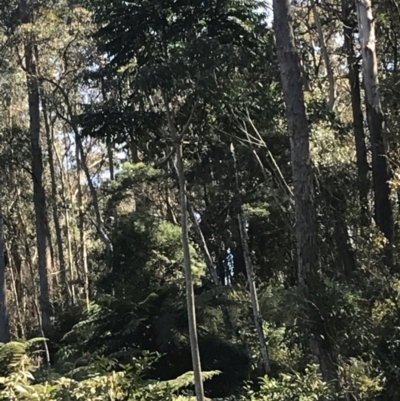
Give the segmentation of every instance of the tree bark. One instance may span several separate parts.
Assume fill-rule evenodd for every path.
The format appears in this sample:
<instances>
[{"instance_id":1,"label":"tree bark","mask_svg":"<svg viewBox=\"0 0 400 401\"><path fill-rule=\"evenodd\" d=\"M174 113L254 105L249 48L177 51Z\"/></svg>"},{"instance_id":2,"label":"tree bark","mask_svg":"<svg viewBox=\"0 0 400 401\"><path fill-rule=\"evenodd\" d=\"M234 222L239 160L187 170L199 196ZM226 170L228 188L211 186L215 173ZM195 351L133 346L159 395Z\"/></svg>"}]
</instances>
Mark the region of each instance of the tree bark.
<instances>
[{"instance_id":1,"label":"tree bark","mask_svg":"<svg viewBox=\"0 0 400 401\"><path fill-rule=\"evenodd\" d=\"M390 187L389 185L390 173L387 157L384 134L384 119L379 92L378 69L377 57L376 53L375 26L371 2L370 0L360 0L356 2L362 58L363 60L362 66L364 82L367 114L371 140L372 154L372 162L373 184L375 203L375 218L377 225L389 242L389 245L386 250L386 261L391 265L393 256L392 245L394 228L392 207L390 199Z\"/></svg>"},{"instance_id":2,"label":"tree bark","mask_svg":"<svg viewBox=\"0 0 400 401\"><path fill-rule=\"evenodd\" d=\"M10 333L9 316L7 302L6 274L5 253L3 216L0 211L0 343L6 343L10 341Z\"/></svg>"},{"instance_id":3,"label":"tree bark","mask_svg":"<svg viewBox=\"0 0 400 401\"><path fill-rule=\"evenodd\" d=\"M90 192L92 199L96 220L96 226L99 236L106 248L107 256L109 260L107 264L109 266L111 266L110 258L111 260L113 250L112 243L105 229L103 221L101 217L100 209L98 199L96 188L94 187L92 178L88 167L86 161L86 157L83 146L81 138L77 129L75 129L75 140L79 151L80 157L80 165L84 172L87 180ZM108 271L111 271L110 267Z\"/></svg>"},{"instance_id":4,"label":"tree bark","mask_svg":"<svg viewBox=\"0 0 400 401\"><path fill-rule=\"evenodd\" d=\"M222 284L217 272L204 236L201 228L196 218L194 209L190 201L187 198L187 212L197 237L197 242L203 255L206 264L211 277L214 284L217 288L221 288L223 284ZM225 304L221 304L221 310L228 338L232 338L234 331L232 320L228 309ZM173 171L174 171L179 183L179 173L177 167L174 163L171 163Z\"/></svg>"},{"instance_id":5,"label":"tree bark","mask_svg":"<svg viewBox=\"0 0 400 401\"><path fill-rule=\"evenodd\" d=\"M75 280L76 280L75 274L75 270L73 261L72 248L72 244L70 224L70 220L69 216L70 210L69 211L70 204L65 204L65 226L67 239L68 259L69 273L69 277L71 293L71 297L70 301L73 306L76 302Z\"/></svg>"},{"instance_id":6,"label":"tree bark","mask_svg":"<svg viewBox=\"0 0 400 401\"><path fill-rule=\"evenodd\" d=\"M221 288L222 284L218 276L215 266L213 262L205 239L203 233L197 220L192 206L188 200L187 204L189 216L197 236L198 242L207 266L215 286ZM228 338L232 338L234 331L232 320L228 309L226 305L221 304L221 310Z\"/></svg>"},{"instance_id":7,"label":"tree bark","mask_svg":"<svg viewBox=\"0 0 400 401\"><path fill-rule=\"evenodd\" d=\"M311 6L317 31L319 43L320 43L321 51L324 61L328 80L329 88L329 100L328 104L330 109L333 110L336 98L336 89L335 80L325 40L324 36L321 22L318 10L314 0L311 0Z\"/></svg>"},{"instance_id":8,"label":"tree bark","mask_svg":"<svg viewBox=\"0 0 400 401\"><path fill-rule=\"evenodd\" d=\"M189 324L189 330L191 349L192 361L194 374L196 395L197 401L205 401L202 377L200 356L198 342L196 317L194 288L193 286L189 242L189 236L187 220L187 205L186 182L184 172L182 143L181 142L176 145L177 168L179 180L180 196L181 218L182 242L184 257L184 265L186 284L186 289L187 305Z\"/></svg>"},{"instance_id":9,"label":"tree bark","mask_svg":"<svg viewBox=\"0 0 400 401\"><path fill-rule=\"evenodd\" d=\"M50 234L48 226L46 206L46 198L43 183L43 167L42 152L40 136L40 108L39 87L37 77L37 61L34 56L34 47L32 36L25 45L25 64L29 106L30 126L31 154L32 171L34 190L34 201L37 241L40 284L40 299L42 326L45 333L48 333L52 326L52 321L53 311L50 294L51 290L50 277L50 273L52 270L52 262L50 246ZM32 14L23 0L25 14L22 23L33 23Z\"/></svg>"},{"instance_id":10,"label":"tree bark","mask_svg":"<svg viewBox=\"0 0 400 401\"><path fill-rule=\"evenodd\" d=\"M356 271L356 261L354 253L352 249L345 217L346 216L347 202L344 194L337 190L335 190L329 195L331 199L330 204L333 212L334 230L333 235L336 248L336 261L339 267L338 271L341 271L344 277L350 277L352 273Z\"/></svg>"},{"instance_id":11,"label":"tree bark","mask_svg":"<svg viewBox=\"0 0 400 401\"><path fill-rule=\"evenodd\" d=\"M11 275L12 289L14 295L14 299L17 311L18 322L17 327L17 338L25 338L25 324L24 322L26 314L26 310L23 310L23 302L20 301L23 297L21 289L21 285L17 286L17 280L18 274L14 273L14 268L15 264L16 264L12 255L11 249L7 249L9 256L9 267ZM16 272L21 269L15 268Z\"/></svg>"},{"instance_id":12,"label":"tree bark","mask_svg":"<svg viewBox=\"0 0 400 401\"><path fill-rule=\"evenodd\" d=\"M364 122L363 114L361 104L361 100L359 76L359 67L357 59L354 52L353 38L354 30L351 25L351 21L348 19L349 11L348 0L342 0L343 23L344 43L344 49L346 54L349 73L349 82L350 86L354 133L356 152L356 159L358 175L359 189L359 195L361 210L361 218L363 226L367 226L370 224L368 200L369 187L370 187L368 175L369 169L369 165L367 159L367 150L365 141Z\"/></svg>"},{"instance_id":13,"label":"tree bark","mask_svg":"<svg viewBox=\"0 0 400 401\"><path fill-rule=\"evenodd\" d=\"M323 322L315 309L311 309L314 295L319 285L319 262L317 232L317 218L314 200L313 175L311 166L308 122L306 114L299 59L294 44L294 39L291 24L288 0L274 0L273 4L274 12L274 25L278 58L285 104L288 129L290 138L295 207L295 232L297 248L298 272L298 281L306 302L309 325L310 346L311 350L319 362L322 375L325 381L335 380L337 376L332 349L329 337L325 332Z\"/></svg>"},{"instance_id":14,"label":"tree bark","mask_svg":"<svg viewBox=\"0 0 400 401\"><path fill-rule=\"evenodd\" d=\"M82 187L81 178L81 165L79 149L78 145L76 143L76 150L77 172L78 201L79 215L79 234L80 232L79 248L81 268L82 268L84 277L84 286L85 294L87 309L90 309L89 279L89 275L87 259L86 241L85 224Z\"/></svg>"},{"instance_id":15,"label":"tree bark","mask_svg":"<svg viewBox=\"0 0 400 401\"><path fill-rule=\"evenodd\" d=\"M31 286L33 293L33 299L32 303L34 308L34 311L38 321L38 326L41 332L41 335L45 338L46 335L43 325L43 320L39 308L37 301L38 297L37 295L37 291L33 266L36 261L37 255L32 255L28 238L28 233L27 226L24 220L20 209L18 207L17 214L18 212L19 223L24 233L24 243L26 255L26 260L29 270L31 281ZM48 350L47 341L44 338L44 345L46 357L47 364L50 364L50 355Z\"/></svg>"},{"instance_id":16,"label":"tree bark","mask_svg":"<svg viewBox=\"0 0 400 401\"><path fill-rule=\"evenodd\" d=\"M42 87L40 92L41 99L43 118L45 128L47 147L49 165L51 181L52 201L52 206L53 218L56 234L58 254L62 292L64 296L68 293L68 287L66 273L66 266L64 254L62 232L60 222L60 215L58 207L58 199L57 182L55 170L53 150L53 143L54 139L51 130L47 108L47 102L44 96Z\"/></svg>"},{"instance_id":17,"label":"tree bark","mask_svg":"<svg viewBox=\"0 0 400 401\"><path fill-rule=\"evenodd\" d=\"M114 170L114 157L112 145L109 143L107 143L107 156L109 164L109 168L110 178L111 181L114 181L115 177Z\"/></svg>"},{"instance_id":18,"label":"tree bark","mask_svg":"<svg viewBox=\"0 0 400 401\"><path fill-rule=\"evenodd\" d=\"M75 141L80 153L81 165L87 180L91 196L96 219L95 226L100 239L105 246L108 259L109 259L107 264L109 273L111 270L111 261L113 250L112 242L108 235L108 234L101 216L96 188L94 187L92 178L86 162L86 156L79 131L79 127L74 120L76 116L70 103L68 94L61 85L51 79L42 77L44 79L56 88L61 93L65 103L68 117L65 117L61 112L57 111L58 116L70 126L74 133L75 137Z\"/></svg>"},{"instance_id":19,"label":"tree bark","mask_svg":"<svg viewBox=\"0 0 400 401\"><path fill-rule=\"evenodd\" d=\"M234 163L235 189L236 200L238 204L237 207L237 215L239 226L240 238L243 250L245 265L249 287L254 319L254 323L256 328L265 372L266 374L270 373L271 369L269 354L265 338L263 327L263 322L259 305L258 296L255 281L255 277L249 244L248 236L246 228L245 219L242 207L242 201L240 191L240 185L236 157L233 144L231 146L231 151Z\"/></svg>"}]
</instances>

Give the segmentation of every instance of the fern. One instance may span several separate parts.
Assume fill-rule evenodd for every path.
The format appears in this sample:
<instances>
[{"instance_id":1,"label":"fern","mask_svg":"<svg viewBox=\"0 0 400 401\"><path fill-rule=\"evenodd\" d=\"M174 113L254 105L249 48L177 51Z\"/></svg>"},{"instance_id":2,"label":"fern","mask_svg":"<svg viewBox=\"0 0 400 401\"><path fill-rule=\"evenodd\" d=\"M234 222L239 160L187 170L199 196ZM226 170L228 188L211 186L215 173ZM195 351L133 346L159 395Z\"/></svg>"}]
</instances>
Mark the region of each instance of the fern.
<instances>
[{"instance_id":1,"label":"fern","mask_svg":"<svg viewBox=\"0 0 400 401\"><path fill-rule=\"evenodd\" d=\"M40 343L46 341L45 339L41 338L35 338L28 341L20 342L13 341L5 344L0 342L0 376L3 377L9 375L22 369L25 370L30 370L32 362L31 358L27 358L27 355L31 349L36 343Z\"/></svg>"},{"instance_id":2,"label":"fern","mask_svg":"<svg viewBox=\"0 0 400 401\"><path fill-rule=\"evenodd\" d=\"M185 373L177 378L171 380L165 381L160 382L157 386L161 389L168 389L174 392L176 392L184 388L194 385L194 373L191 371ZM211 379L221 373L220 371L211 371L207 372L202 372L203 381Z\"/></svg>"}]
</instances>

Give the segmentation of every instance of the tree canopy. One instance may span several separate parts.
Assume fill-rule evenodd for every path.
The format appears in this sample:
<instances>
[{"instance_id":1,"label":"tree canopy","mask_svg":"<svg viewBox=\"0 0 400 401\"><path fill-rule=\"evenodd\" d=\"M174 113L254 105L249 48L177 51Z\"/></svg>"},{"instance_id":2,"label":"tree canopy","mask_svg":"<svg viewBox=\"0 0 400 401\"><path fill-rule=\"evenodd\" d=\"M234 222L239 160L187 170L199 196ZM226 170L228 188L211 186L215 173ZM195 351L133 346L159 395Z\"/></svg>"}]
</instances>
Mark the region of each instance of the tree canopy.
<instances>
[{"instance_id":1,"label":"tree canopy","mask_svg":"<svg viewBox=\"0 0 400 401\"><path fill-rule=\"evenodd\" d=\"M348 1L170 0L11 0L0 5L0 400L82 400L115 401L140 400L363 401L397 401L400 395L399 334L399 212L398 63L400 16L395 2Z\"/></svg>"}]
</instances>

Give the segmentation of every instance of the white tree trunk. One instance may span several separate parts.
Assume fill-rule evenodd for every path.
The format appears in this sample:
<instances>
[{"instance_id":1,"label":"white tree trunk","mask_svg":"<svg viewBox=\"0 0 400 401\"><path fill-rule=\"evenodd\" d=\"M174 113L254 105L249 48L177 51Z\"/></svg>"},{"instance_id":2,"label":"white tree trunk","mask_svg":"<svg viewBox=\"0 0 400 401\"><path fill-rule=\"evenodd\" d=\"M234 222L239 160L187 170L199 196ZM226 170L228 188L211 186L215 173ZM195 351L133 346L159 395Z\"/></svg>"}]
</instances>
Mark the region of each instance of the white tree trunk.
<instances>
[{"instance_id":1,"label":"white tree trunk","mask_svg":"<svg viewBox=\"0 0 400 401\"><path fill-rule=\"evenodd\" d=\"M195 388L197 401L205 401L201 369L201 363L198 343L197 328L195 306L195 298L192 278L191 261L190 257L189 238L187 215L187 205L186 182L184 173L182 142L176 145L177 168L179 179L180 197L181 219L182 242L184 257L184 265L186 284L187 310L188 310L189 328L190 341L195 384Z\"/></svg>"},{"instance_id":2,"label":"white tree trunk","mask_svg":"<svg viewBox=\"0 0 400 401\"><path fill-rule=\"evenodd\" d=\"M357 0L356 2L362 57L363 61L362 65L365 93L367 114L371 140L373 183L375 203L375 219L378 226L389 242L389 246L386 249L386 263L392 264L392 254L391 243L393 239L393 217L392 206L390 200L390 187L388 182L390 178L390 172L387 160L387 147L385 143L384 128L384 119L379 92L378 69L376 50L375 25L372 10L372 5L370 0Z\"/></svg>"},{"instance_id":3,"label":"white tree trunk","mask_svg":"<svg viewBox=\"0 0 400 401\"><path fill-rule=\"evenodd\" d=\"M240 186L236 158L233 145L232 143L231 148L232 155L234 162L234 167L236 196L238 204L238 214L237 216L239 225L240 237L243 250L245 264L249 287L255 326L258 337L265 372L266 374L270 373L271 369L269 354L265 338L263 327L263 322L259 305L258 296L255 281L253 265L251 258L249 243L246 228L245 220L242 207L242 202L240 194Z\"/></svg>"}]
</instances>

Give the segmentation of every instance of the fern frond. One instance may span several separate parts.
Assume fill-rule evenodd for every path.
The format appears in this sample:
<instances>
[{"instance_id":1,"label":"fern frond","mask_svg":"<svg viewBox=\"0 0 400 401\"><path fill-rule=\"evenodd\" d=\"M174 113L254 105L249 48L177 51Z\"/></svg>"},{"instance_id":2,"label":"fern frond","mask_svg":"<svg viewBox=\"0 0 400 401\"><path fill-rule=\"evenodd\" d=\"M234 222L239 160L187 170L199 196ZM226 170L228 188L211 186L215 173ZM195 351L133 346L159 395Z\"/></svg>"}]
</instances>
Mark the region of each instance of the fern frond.
<instances>
[{"instance_id":1,"label":"fern frond","mask_svg":"<svg viewBox=\"0 0 400 401\"><path fill-rule=\"evenodd\" d=\"M19 370L23 362L29 363L29 360L26 358L28 350L36 343L46 341L42 338L36 338L31 340L23 342L19 342L13 341L5 344L0 342L0 376L7 376L11 373Z\"/></svg>"},{"instance_id":2,"label":"fern frond","mask_svg":"<svg viewBox=\"0 0 400 401\"><path fill-rule=\"evenodd\" d=\"M160 389L167 389L171 390L175 392L181 389L189 386L194 384L194 375L193 371L189 371L178 377L174 379L160 382L157 386ZM206 372L202 372L203 381L208 380L222 373L219 371L210 371Z\"/></svg>"}]
</instances>

